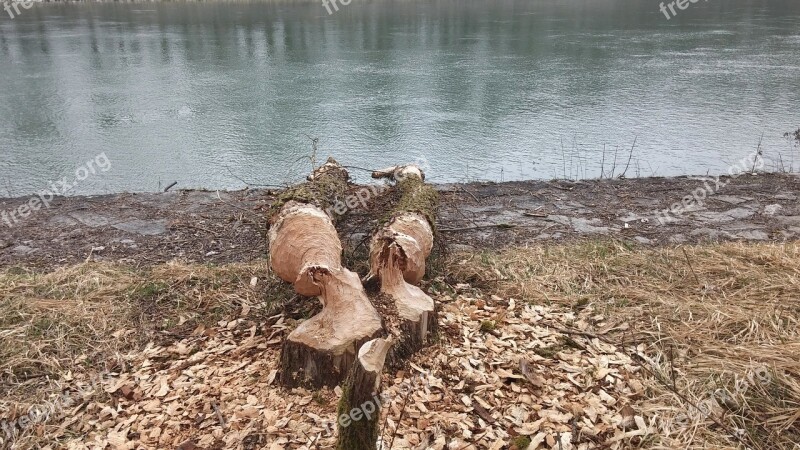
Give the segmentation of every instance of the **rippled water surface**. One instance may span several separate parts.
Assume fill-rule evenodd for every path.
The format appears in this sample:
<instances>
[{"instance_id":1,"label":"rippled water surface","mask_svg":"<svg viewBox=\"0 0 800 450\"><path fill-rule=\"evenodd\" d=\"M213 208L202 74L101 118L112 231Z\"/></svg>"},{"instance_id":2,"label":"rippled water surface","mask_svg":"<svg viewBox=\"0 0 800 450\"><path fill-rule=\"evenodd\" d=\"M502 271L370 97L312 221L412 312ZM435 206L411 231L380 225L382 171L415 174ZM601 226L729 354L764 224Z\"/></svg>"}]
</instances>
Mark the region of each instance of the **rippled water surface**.
<instances>
[{"instance_id":1,"label":"rippled water surface","mask_svg":"<svg viewBox=\"0 0 800 450\"><path fill-rule=\"evenodd\" d=\"M49 186L104 151L113 167L76 184L73 194L155 190L177 180L179 187L236 188L245 184L278 184L298 179L309 170L310 137L319 137L318 158L333 154L345 164L368 168L415 160L423 162L434 181L595 177L616 163L615 174L622 172L636 138L627 176L720 173L755 149L761 137L768 167L779 160L800 166L800 154L782 134L800 126L800 2L723 0L695 3L668 21L658 9L658 2L638 0L548 0L542 1L418 1L351 3L330 16L321 3L170 3L37 5L12 19L0 16L0 195L23 195Z\"/></svg>"}]
</instances>

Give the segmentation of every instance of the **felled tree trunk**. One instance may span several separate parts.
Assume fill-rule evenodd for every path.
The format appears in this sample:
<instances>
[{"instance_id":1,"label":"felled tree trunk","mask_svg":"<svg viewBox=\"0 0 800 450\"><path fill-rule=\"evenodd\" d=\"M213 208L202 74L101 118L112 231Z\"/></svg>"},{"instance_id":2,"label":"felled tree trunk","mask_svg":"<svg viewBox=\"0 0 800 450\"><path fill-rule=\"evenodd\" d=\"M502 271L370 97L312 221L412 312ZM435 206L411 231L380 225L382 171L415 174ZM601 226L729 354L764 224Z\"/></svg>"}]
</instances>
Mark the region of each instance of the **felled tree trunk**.
<instances>
[{"instance_id":1,"label":"felled tree trunk","mask_svg":"<svg viewBox=\"0 0 800 450\"><path fill-rule=\"evenodd\" d=\"M308 182L287 190L271 208L269 237L271 267L280 278L291 283L300 295L319 297L324 307L319 314L300 324L285 340L281 357L281 379L288 387L303 384L335 386L343 380L353 363L357 351L364 342L378 336L382 329L381 319L367 297L357 275L341 266L342 247L330 213L332 204L345 193L349 176L346 170L330 158L327 163L313 172Z\"/></svg>"},{"instance_id":2,"label":"felled tree trunk","mask_svg":"<svg viewBox=\"0 0 800 450\"><path fill-rule=\"evenodd\" d=\"M381 292L393 298L399 315L401 332L396 352L402 356L412 353L426 344L430 332L435 331L436 318L434 301L417 286L425 275L426 261L431 252L434 241L433 227L438 195L432 187L424 183L424 174L416 165L398 166L373 173L373 178L390 178L395 180L402 196L393 212L373 236L370 249L370 274L368 278L376 277L380 280Z\"/></svg>"},{"instance_id":3,"label":"felled tree trunk","mask_svg":"<svg viewBox=\"0 0 800 450\"><path fill-rule=\"evenodd\" d=\"M375 339L364 344L359 351L357 359L343 387L343 393L337 412L339 434L337 444L337 450L375 450L378 437L381 402L379 389L381 375L387 354L392 344L391 340L383 339Z\"/></svg>"},{"instance_id":4,"label":"felled tree trunk","mask_svg":"<svg viewBox=\"0 0 800 450\"><path fill-rule=\"evenodd\" d=\"M308 177L309 181L288 189L272 204L269 214L269 230L268 234L271 265L276 274L282 279L293 284L298 294L306 296L317 296L321 294L320 287L311 281L308 271L313 267L321 267L335 269L340 267L342 247L334 223L334 217L329 213L334 202L345 194L348 186L349 173L330 157L327 162Z\"/></svg>"}]
</instances>

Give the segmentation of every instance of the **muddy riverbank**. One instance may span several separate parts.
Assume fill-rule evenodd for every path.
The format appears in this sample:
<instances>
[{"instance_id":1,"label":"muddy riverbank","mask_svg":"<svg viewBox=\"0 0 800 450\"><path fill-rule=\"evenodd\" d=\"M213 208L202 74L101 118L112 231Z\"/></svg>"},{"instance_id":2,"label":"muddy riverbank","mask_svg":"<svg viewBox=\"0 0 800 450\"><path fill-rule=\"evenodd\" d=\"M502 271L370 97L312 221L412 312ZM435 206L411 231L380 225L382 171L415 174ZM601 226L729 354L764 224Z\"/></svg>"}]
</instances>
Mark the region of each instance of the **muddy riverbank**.
<instances>
[{"instance_id":1,"label":"muddy riverbank","mask_svg":"<svg viewBox=\"0 0 800 450\"><path fill-rule=\"evenodd\" d=\"M561 181L534 181L499 183L438 184L442 199L437 226L452 248L467 250L530 245L579 239L616 238L647 246L733 240L784 242L800 238L800 176L785 174L757 174L717 180L709 177L643 178L617 180ZM187 191L58 198L23 219L16 214L17 222L10 219L0 221L0 266L22 265L45 268L91 260L118 261L141 266L177 259L193 262L218 263L256 260L266 256L265 211L279 191L250 189L236 192L208 191ZM371 228L381 209L381 196L370 198L365 209L359 205L349 211L340 228L344 241L357 245ZM32 198L0 199L0 212L17 211ZM707 190L701 202L681 200L699 189Z\"/></svg>"}]
</instances>

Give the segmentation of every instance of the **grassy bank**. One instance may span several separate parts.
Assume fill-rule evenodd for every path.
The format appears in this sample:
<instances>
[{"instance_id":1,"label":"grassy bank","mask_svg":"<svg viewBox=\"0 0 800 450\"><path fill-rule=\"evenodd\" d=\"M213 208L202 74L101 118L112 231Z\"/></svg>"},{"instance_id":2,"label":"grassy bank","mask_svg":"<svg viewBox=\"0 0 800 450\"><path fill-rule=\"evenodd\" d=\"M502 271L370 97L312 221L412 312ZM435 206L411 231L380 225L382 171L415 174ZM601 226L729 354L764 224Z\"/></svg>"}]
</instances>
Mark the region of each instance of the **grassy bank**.
<instances>
[{"instance_id":1,"label":"grassy bank","mask_svg":"<svg viewBox=\"0 0 800 450\"><path fill-rule=\"evenodd\" d=\"M800 339L797 328L800 315L800 246L737 243L649 249L631 247L613 240L449 255L441 274L428 287L439 296L514 299L516 303L545 306L571 317L603 315L607 320L562 322L566 335L613 344L642 366L641 377L646 388L644 397L635 403L638 413L652 421L652 432L627 443L639 448L735 448L740 443L759 449L790 449L800 440ZM0 271L0 419L14 419L59 392L70 389L72 380L89 379L93 374L124 371L130 355L151 345L167 345L189 337L199 329L220 326L237 317L247 316L255 322L272 323L280 312L289 327L313 312L313 302L300 302L287 287L270 276L266 262L212 266L174 263L143 269L111 264L82 264L42 274L19 267ZM64 418L35 426L15 441L16 448L31 448L51 440L49 434ZM500 307L483 330L502 333L506 318ZM557 360L558 348L542 355Z\"/></svg>"}]
</instances>

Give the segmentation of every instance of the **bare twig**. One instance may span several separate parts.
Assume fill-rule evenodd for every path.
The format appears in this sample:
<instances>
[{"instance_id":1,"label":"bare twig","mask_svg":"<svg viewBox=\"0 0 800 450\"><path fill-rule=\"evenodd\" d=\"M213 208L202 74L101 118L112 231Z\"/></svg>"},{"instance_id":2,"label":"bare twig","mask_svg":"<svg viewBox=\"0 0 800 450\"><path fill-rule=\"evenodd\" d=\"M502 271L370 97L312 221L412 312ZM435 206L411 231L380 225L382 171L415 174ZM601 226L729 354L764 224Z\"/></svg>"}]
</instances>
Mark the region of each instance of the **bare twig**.
<instances>
[{"instance_id":1,"label":"bare twig","mask_svg":"<svg viewBox=\"0 0 800 450\"><path fill-rule=\"evenodd\" d=\"M604 142L603 147L603 151L601 164L601 168L600 179L603 179L604 171L604 165L606 150L606 145Z\"/></svg>"},{"instance_id":2,"label":"bare twig","mask_svg":"<svg viewBox=\"0 0 800 450\"><path fill-rule=\"evenodd\" d=\"M220 410L218 405L216 403L212 403L212 407L219 422L221 427L224 429L226 427L226 423L224 418Z\"/></svg>"},{"instance_id":3,"label":"bare twig","mask_svg":"<svg viewBox=\"0 0 800 450\"><path fill-rule=\"evenodd\" d=\"M365 171L371 173L375 172L377 170L375 169L369 169L357 166L347 165L342 165L341 167L345 168L354 169Z\"/></svg>"},{"instance_id":4,"label":"bare twig","mask_svg":"<svg viewBox=\"0 0 800 450\"><path fill-rule=\"evenodd\" d=\"M472 230L476 229L491 228L499 228L506 229L515 228L518 226L514 224L503 223L498 224L479 225L467 227L446 229L439 229L439 231L444 232L454 232Z\"/></svg>"},{"instance_id":5,"label":"bare twig","mask_svg":"<svg viewBox=\"0 0 800 450\"><path fill-rule=\"evenodd\" d=\"M409 389L404 398L402 406L396 426L391 438L389 448L388 450L392 450L393 443L398 430L401 425L402 419L405 412L406 411L407 401L413 389Z\"/></svg>"},{"instance_id":6,"label":"bare twig","mask_svg":"<svg viewBox=\"0 0 800 450\"><path fill-rule=\"evenodd\" d=\"M626 164L625 168L623 172L619 177L620 178L624 178L627 171L629 167L634 149L635 147L638 136L635 137L635 138L629 154L629 158Z\"/></svg>"},{"instance_id":7,"label":"bare twig","mask_svg":"<svg viewBox=\"0 0 800 450\"><path fill-rule=\"evenodd\" d=\"M310 157L310 161L312 166L311 169L312 174L316 169L316 163L317 145L320 139L316 137L312 137L307 134L304 135L309 138L311 140L312 144L312 153Z\"/></svg>"},{"instance_id":8,"label":"bare twig","mask_svg":"<svg viewBox=\"0 0 800 450\"><path fill-rule=\"evenodd\" d=\"M273 188L284 189L288 187L288 185L278 185L260 184L249 182L245 180L234 174L232 170L227 166L222 166L226 168L230 175L250 187L262 187Z\"/></svg>"},{"instance_id":9,"label":"bare twig","mask_svg":"<svg viewBox=\"0 0 800 450\"><path fill-rule=\"evenodd\" d=\"M757 147L756 155L754 156L753 167L751 171L751 173L755 173L755 167L759 157L763 154L762 153L761 147L764 135L763 131Z\"/></svg>"},{"instance_id":10,"label":"bare twig","mask_svg":"<svg viewBox=\"0 0 800 450\"><path fill-rule=\"evenodd\" d=\"M617 157L618 147L615 147L614 157L612 166L612 170L610 178L614 178L615 169L616 167L616 163Z\"/></svg>"},{"instance_id":11,"label":"bare twig","mask_svg":"<svg viewBox=\"0 0 800 450\"><path fill-rule=\"evenodd\" d=\"M685 249L686 248L681 247L681 249L685 257L691 271L698 285L702 285L697 275L694 270L688 255Z\"/></svg>"},{"instance_id":12,"label":"bare twig","mask_svg":"<svg viewBox=\"0 0 800 450\"><path fill-rule=\"evenodd\" d=\"M461 186L460 191L464 192L468 194L477 202L479 202L479 199L472 193L465 188Z\"/></svg>"}]
</instances>

